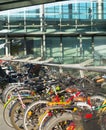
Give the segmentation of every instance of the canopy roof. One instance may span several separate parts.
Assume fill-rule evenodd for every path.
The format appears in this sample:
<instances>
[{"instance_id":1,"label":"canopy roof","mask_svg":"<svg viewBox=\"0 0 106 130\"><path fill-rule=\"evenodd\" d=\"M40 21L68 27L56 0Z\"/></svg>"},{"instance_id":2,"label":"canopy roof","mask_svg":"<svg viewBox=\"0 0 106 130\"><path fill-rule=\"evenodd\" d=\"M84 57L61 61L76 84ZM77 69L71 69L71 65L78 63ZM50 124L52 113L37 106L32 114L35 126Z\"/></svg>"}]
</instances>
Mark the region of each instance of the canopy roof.
<instances>
[{"instance_id":1,"label":"canopy roof","mask_svg":"<svg viewBox=\"0 0 106 130\"><path fill-rule=\"evenodd\" d=\"M31 6L36 5L44 4L49 3L63 1L67 1L65 0L0 0L0 11L8 10L18 8ZM72 3L75 2L73 3L78 2L91 2L95 1L95 2L99 0L68 0L72 2Z\"/></svg>"},{"instance_id":2,"label":"canopy roof","mask_svg":"<svg viewBox=\"0 0 106 130\"><path fill-rule=\"evenodd\" d=\"M0 11L2 11L12 9L18 8L31 6L36 5L48 3L56 2L60 1L64 1L62 0L0 0Z\"/></svg>"}]
</instances>

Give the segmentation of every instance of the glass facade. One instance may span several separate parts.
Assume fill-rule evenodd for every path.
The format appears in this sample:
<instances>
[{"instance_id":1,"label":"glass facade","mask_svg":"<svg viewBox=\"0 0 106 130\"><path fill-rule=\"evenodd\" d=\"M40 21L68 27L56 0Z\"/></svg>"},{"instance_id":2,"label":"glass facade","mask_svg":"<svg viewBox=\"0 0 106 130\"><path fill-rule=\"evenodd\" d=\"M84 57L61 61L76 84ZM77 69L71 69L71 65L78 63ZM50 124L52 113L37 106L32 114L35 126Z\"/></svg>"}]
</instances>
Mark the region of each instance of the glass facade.
<instances>
[{"instance_id":1,"label":"glass facade","mask_svg":"<svg viewBox=\"0 0 106 130\"><path fill-rule=\"evenodd\" d=\"M3 43L8 41L10 44L10 52L5 53L5 48L0 48L0 55L9 55L9 54L14 56L18 55L19 56L32 55L36 58L37 57L42 57L43 59L54 58L54 62L59 63L80 63L87 60L92 58L95 59L95 63L99 65L99 64L103 64L105 59L105 50L104 52L106 38L105 34L106 30L106 0L68 0L70 1L59 2L41 5L34 6L30 7L11 10L1 12L0 15L0 44L4 44ZM104 48L102 48L101 51L98 51L98 54L96 53L98 49L97 49L102 43ZM98 34L99 38L97 36Z\"/></svg>"}]
</instances>

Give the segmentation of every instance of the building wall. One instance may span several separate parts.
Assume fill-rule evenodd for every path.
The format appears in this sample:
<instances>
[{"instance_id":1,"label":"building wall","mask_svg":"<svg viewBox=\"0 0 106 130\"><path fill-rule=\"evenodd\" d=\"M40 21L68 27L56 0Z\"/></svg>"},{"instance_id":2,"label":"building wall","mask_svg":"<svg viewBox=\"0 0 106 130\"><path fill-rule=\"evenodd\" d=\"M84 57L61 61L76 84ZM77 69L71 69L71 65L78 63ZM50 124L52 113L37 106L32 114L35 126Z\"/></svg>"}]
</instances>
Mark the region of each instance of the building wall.
<instances>
[{"instance_id":1,"label":"building wall","mask_svg":"<svg viewBox=\"0 0 106 130\"><path fill-rule=\"evenodd\" d=\"M0 21L1 25L0 29L0 35L4 34L4 38L6 36L8 41L10 41L10 39L14 40L15 39L16 41L20 39L20 44L18 43L17 51L14 51L16 45L14 43L10 43L11 45L11 54L14 55L24 56L25 55L32 55L36 58L37 57L41 57L45 59L53 57L54 58L54 62L59 63L79 63L92 58L96 59L94 64L103 64L102 59L105 59L105 50L104 52L105 44L106 21L106 0L90 1L92 0L80 0L80 2L74 1L69 1L53 3L41 5L34 6L26 8L16 9L14 10L4 11L0 13ZM3 47L1 52L0 50L0 55L5 54ZM1 35L0 44L3 44L2 36ZM101 37L96 36L95 33L98 33ZM11 34L11 38L7 35L7 34ZM14 37L14 34L18 35Z\"/></svg>"}]
</instances>

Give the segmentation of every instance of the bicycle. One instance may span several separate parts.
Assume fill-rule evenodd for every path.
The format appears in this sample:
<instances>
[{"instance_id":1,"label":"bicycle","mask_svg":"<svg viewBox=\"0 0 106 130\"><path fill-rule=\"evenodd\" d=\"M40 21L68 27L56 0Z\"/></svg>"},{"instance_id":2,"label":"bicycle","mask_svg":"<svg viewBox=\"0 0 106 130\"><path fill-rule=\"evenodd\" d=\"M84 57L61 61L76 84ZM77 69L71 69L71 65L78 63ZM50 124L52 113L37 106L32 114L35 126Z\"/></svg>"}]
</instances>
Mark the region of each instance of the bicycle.
<instances>
[{"instance_id":1,"label":"bicycle","mask_svg":"<svg viewBox=\"0 0 106 130\"><path fill-rule=\"evenodd\" d=\"M54 130L52 129L59 130L84 130L83 125L81 118L78 114L73 113L70 111L71 112L67 111L69 112L59 113L55 115L57 116L51 116L53 117L49 119L46 123L46 127L42 127L44 128L41 130Z\"/></svg>"},{"instance_id":2,"label":"bicycle","mask_svg":"<svg viewBox=\"0 0 106 130\"><path fill-rule=\"evenodd\" d=\"M91 97L92 100L95 101L99 99L100 99L102 104L101 106L97 106L100 105L100 100L98 105L96 101L95 104L96 102L95 106L93 101L93 105L92 103L91 106L88 106L87 104L79 102L71 106L68 106L64 108L60 107L61 108L55 107L57 108L53 107L55 108L52 107L48 107L48 111L46 112L45 113L43 119L41 121L39 128L39 130L50 130L58 128L56 129L59 130L71 130L69 129L81 130L79 129L83 130L85 129L84 125L84 121L82 120L88 120L93 117L94 110L99 110L99 113L101 113L101 108L102 110L102 111L106 111L106 102L105 98L96 95L96 96ZM77 116L79 116L76 118L80 118L80 127L78 121L77 123L73 121L72 118L73 120L72 115L76 115L76 111L77 112ZM54 113L53 108L56 112L57 111L57 113ZM104 127L106 122L106 121L105 119ZM73 122L73 126L72 124L72 120ZM76 127L78 124L78 128ZM75 110L74 110L73 108L75 108ZM59 110L59 113L58 111L56 110ZM75 111L73 112L72 112L73 110ZM102 127L103 129L103 124ZM51 111L51 115L50 113ZM105 118L106 119L106 115Z\"/></svg>"},{"instance_id":3,"label":"bicycle","mask_svg":"<svg viewBox=\"0 0 106 130\"><path fill-rule=\"evenodd\" d=\"M104 130L106 129L106 98L99 108L96 109L99 109L97 113L97 116L99 116L99 121L101 125L101 129Z\"/></svg>"},{"instance_id":4,"label":"bicycle","mask_svg":"<svg viewBox=\"0 0 106 130\"><path fill-rule=\"evenodd\" d=\"M37 105L39 105L39 106L43 104L45 104L45 106L49 106L46 108L50 107L51 108L55 106L66 106L71 104L72 103L73 105L73 101L75 102L76 100L76 106L85 107L89 108L90 110L91 108L90 104L85 103L85 99L86 101L85 97L81 97L77 98L75 97L80 95L81 93L82 95L82 92L77 90L74 88L75 89L71 89L70 92L71 93L73 93L70 98L69 98L65 101L61 101L61 97L60 100L58 97L58 100L52 101L47 101L49 102L45 101L41 101L32 103L28 108L25 113L24 118L24 126L25 130L28 130L33 128L34 126L32 125L36 124L35 128L36 127L39 128L39 124L41 124L42 119L46 117L44 115L46 114L41 113L37 116L43 117L42 118L40 119L41 121L39 121L39 117L36 117L34 114L36 110L38 107ZM35 124L33 120L31 120L32 118L37 122L40 122L37 124L38 123L36 123ZM28 118L28 116L30 112L32 113ZM37 119L37 121L36 120L34 117L38 118ZM38 109L43 109L42 107ZM33 126L32 127L32 128L29 127Z\"/></svg>"},{"instance_id":5,"label":"bicycle","mask_svg":"<svg viewBox=\"0 0 106 130\"><path fill-rule=\"evenodd\" d=\"M89 110L82 111L83 115L82 114L83 120L84 124L85 122L85 126L90 122L96 120L97 122L97 126L98 124L99 129L104 130L106 129L106 119L105 121L106 117L106 99L105 97L104 101L100 102L102 103L98 105L100 106L96 106L96 105L92 107L92 110L88 111Z\"/></svg>"},{"instance_id":6,"label":"bicycle","mask_svg":"<svg viewBox=\"0 0 106 130\"><path fill-rule=\"evenodd\" d=\"M11 109L10 115L10 119L13 126L18 130L23 129L22 125L23 125L22 121L21 123L20 120L21 122L21 118L18 117L22 117L20 115L20 111L22 115L22 112L24 114L25 109L22 108L20 101L21 100L17 100L14 104ZM33 101L37 101L43 98L47 98L45 97L50 98L47 96L49 92L52 90L50 89L52 88L54 92L54 85L51 86L53 87L50 88L49 86L46 86L45 89L39 89L40 86L39 85L37 90L37 88L34 90L35 94L36 95L32 97L33 99ZM29 100L29 96L27 99L27 96L24 100L22 99L23 104L24 103L26 109L26 107L27 103L28 104L27 100ZM52 84L55 84L55 81L54 83L52 80ZM47 93L47 95L46 94L45 96L45 91ZM19 112L19 113L15 113L18 112ZM20 123L18 123L19 121L20 122ZM49 84L51 84L50 82ZM56 83L57 84L57 81Z\"/></svg>"},{"instance_id":7,"label":"bicycle","mask_svg":"<svg viewBox=\"0 0 106 130\"><path fill-rule=\"evenodd\" d=\"M30 97L29 101L31 99L32 102L31 90L29 89L24 89L26 88L22 89L24 88L20 89L19 90L16 86L14 96L8 99L8 101L4 104L3 115L4 120L8 126L13 127L12 123L11 122L10 117L13 106L15 106L15 103L18 101L20 101L22 106L24 107L24 103L22 102L26 102L22 100L26 100L23 98L28 97Z\"/></svg>"}]
</instances>

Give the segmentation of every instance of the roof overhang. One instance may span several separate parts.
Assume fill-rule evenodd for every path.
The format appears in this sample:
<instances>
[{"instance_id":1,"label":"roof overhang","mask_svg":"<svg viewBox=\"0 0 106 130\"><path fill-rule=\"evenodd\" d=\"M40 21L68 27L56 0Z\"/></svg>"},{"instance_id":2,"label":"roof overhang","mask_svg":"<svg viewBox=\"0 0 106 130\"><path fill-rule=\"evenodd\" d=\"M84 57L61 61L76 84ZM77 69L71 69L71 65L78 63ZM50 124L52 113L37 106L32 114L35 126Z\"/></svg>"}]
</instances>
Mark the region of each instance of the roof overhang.
<instances>
[{"instance_id":1,"label":"roof overhang","mask_svg":"<svg viewBox=\"0 0 106 130\"><path fill-rule=\"evenodd\" d=\"M0 11L8 10L13 9L24 7L32 6L37 5L49 3L57 2L61 1L59 2L64 1L70 1L71 3L80 2L80 3L83 2L96 2L99 0L0 0Z\"/></svg>"},{"instance_id":2,"label":"roof overhang","mask_svg":"<svg viewBox=\"0 0 106 130\"><path fill-rule=\"evenodd\" d=\"M30 6L43 4L55 2L61 1L65 1L63 0L0 0L0 11L8 10L17 8L26 7Z\"/></svg>"}]
</instances>

